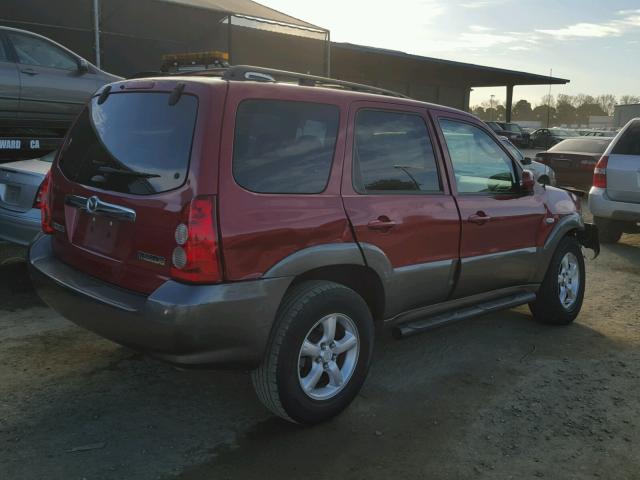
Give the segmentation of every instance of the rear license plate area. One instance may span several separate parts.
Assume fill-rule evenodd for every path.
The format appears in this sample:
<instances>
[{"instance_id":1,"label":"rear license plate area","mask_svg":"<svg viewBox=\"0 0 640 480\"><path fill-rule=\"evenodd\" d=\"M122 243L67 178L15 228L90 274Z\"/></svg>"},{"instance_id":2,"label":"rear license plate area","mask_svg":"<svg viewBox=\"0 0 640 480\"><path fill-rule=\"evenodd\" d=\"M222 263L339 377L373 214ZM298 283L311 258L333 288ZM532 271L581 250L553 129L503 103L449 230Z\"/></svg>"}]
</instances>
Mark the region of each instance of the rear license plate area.
<instances>
[{"instance_id":1,"label":"rear license plate area","mask_svg":"<svg viewBox=\"0 0 640 480\"><path fill-rule=\"evenodd\" d=\"M122 235L120 222L115 219L99 215L92 215L83 213L78 225L75 230L72 243L86 250L92 251L113 258L122 258L126 254L119 245L118 238Z\"/></svg>"}]
</instances>

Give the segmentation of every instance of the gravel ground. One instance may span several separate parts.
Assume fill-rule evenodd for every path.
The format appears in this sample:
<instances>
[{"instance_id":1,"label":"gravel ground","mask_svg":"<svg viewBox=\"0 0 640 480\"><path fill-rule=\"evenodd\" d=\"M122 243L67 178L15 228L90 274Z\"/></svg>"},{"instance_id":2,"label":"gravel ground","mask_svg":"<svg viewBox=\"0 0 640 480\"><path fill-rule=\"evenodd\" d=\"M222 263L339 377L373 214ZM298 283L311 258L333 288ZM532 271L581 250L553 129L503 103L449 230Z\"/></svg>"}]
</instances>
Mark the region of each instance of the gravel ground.
<instances>
[{"instance_id":1,"label":"gravel ground","mask_svg":"<svg viewBox=\"0 0 640 480\"><path fill-rule=\"evenodd\" d=\"M556 329L534 323L525 307L493 314L398 342L387 332L380 333L372 371L360 396L344 414L326 425L302 429L273 418L255 399L247 373L240 372L181 371L111 343L68 323L41 303L33 293L19 249L0 246L3 259L13 259L0 267L0 479L184 479L343 478L464 479L469 478L640 479L640 312L640 236L625 236L618 245L606 246L597 261L587 260L588 282L585 304L576 324Z\"/></svg>"}]
</instances>

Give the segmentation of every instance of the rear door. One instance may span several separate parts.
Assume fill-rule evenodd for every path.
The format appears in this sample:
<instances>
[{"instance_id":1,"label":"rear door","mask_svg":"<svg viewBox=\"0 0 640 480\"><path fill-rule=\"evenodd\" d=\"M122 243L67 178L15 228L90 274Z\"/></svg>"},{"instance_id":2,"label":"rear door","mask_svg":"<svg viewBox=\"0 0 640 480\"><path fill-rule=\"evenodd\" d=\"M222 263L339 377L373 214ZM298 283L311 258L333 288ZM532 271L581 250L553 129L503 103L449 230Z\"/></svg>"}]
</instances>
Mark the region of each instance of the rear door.
<instances>
[{"instance_id":1,"label":"rear door","mask_svg":"<svg viewBox=\"0 0 640 480\"><path fill-rule=\"evenodd\" d=\"M386 314L391 315L416 307L446 299L451 290L458 256L460 221L455 202L450 193L441 160L434 147L434 135L425 109L373 102L355 102L350 110L349 131L342 191L345 209L368 262L373 261L371 248L381 250L389 261L392 269L390 299Z\"/></svg>"},{"instance_id":2,"label":"rear door","mask_svg":"<svg viewBox=\"0 0 640 480\"><path fill-rule=\"evenodd\" d=\"M17 61L20 78L21 90L19 119L26 122L37 120L56 126L70 123L100 84L94 74L78 72L78 59L58 46L40 37L16 32L8 32L6 36L12 47Z\"/></svg>"},{"instance_id":3,"label":"rear door","mask_svg":"<svg viewBox=\"0 0 640 480\"><path fill-rule=\"evenodd\" d=\"M53 172L52 215L55 231L53 245L56 255L65 262L93 276L131 290L149 293L167 279L170 273L171 254L176 244L174 232L181 219L182 208L197 194L216 194L217 178L217 153L219 122L225 96L211 96L204 85L187 84L177 103L169 102L176 81L157 82L140 80L125 83L102 102L95 96L83 111L69 133ZM215 145L207 152L216 152L205 155L200 152L209 144ZM204 191L199 185L206 185L210 188ZM209 118L209 104L213 112Z\"/></svg>"},{"instance_id":4,"label":"rear door","mask_svg":"<svg viewBox=\"0 0 640 480\"><path fill-rule=\"evenodd\" d=\"M537 258L537 236L546 214L543 195L521 195L519 187L520 169L504 148L482 124L469 117L449 112L433 112L449 168L453 174L451 180L454 195L460 211L462 228L460 251L461 261L460 277L454 295L458 297L529 283L535 271Z\"/></svg>"},{"instance_id":5,"label":"rear door","mask_svg":"<svg viewBox=\"0 0 640 480\"><path fill-rule=\"evenodd\" d=\"M623 202L640 203L640 120L635 120L628 126L624 130L615 142L611 149L609 156L607 168L607 195L613 200Z\"/></svg>"},{"instance_id":6,"label":"rear door","mask_svg":"<svg viewBox=\"0 0 640 480\"><path fill-rule=\"evenodd\" d=\"M16 119L18 110L20 91L20 81L17 64L13 60L7 47L6 41L3 33L0 30L0 121L7 126L12 126L11 121ZM1 150L3 145L0 145Z\"/></svg>"}]
</instances>

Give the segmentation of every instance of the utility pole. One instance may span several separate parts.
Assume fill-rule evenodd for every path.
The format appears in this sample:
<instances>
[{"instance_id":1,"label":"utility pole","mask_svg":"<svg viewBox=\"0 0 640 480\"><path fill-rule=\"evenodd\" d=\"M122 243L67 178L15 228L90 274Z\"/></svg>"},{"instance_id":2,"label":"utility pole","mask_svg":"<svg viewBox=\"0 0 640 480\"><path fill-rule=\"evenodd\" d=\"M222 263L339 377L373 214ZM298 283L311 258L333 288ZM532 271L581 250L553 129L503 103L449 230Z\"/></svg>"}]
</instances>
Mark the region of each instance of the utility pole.
<instances>
[{"instance_id":1,"label":"utility pole","mask_svg":"<svg viewBox=\"0 0 640 480\"><path fill-rule=\"evenodd\" d=\"M549 86L549 90L547 102L547 122L546 127L549 128L550 126L550 117L551 99L551 95L552 69L550 69L550 74L549 79L550 81Z\"/></svg>"},{"instance_id":2,"label":"utility pole","mask_svg":"<svg viewBox=\"0 0 640 480\"><path fill-rule=\"evenodd\" d=\"M101 69L100 34L100 0L93 0L94 27L95 58L96 66Z\"/></svg>"},{"instance_id":3,"label":"utility pole","mask_svg":"<svg viewBox=\"0 0 640 480\"><path fill-rule=\"evenodd\" d=\"M494 121L494 109L493 104L495 96L495 95L492 94L490 97L491 118L491 121Z\"/></svg>"}]
</instances>

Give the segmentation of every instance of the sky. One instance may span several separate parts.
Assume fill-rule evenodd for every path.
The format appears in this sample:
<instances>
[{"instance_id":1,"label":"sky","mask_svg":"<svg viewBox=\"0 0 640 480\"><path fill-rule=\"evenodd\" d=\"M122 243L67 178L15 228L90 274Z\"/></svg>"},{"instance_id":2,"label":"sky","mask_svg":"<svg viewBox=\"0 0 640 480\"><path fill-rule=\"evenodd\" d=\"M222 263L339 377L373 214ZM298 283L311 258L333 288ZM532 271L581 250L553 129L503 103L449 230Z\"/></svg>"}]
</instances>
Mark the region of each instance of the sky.
<instances>
[{"instance_id":1,"label":"sky","mask_svg":"<svg viewBox=\"0 0 640 480\"><path fill-rule=\"evenodd\" d=\"M299 0L257 0L263 4L330 30L332 40L403 51L408 53L548 75L552 68L553 76L572 80L567 86L552 86L552 93L599 95L604 93L640 95L640 0L398 0L384 3L373 0L325 0L318 2ZM548 92L548 86L523 86L514 88L514 102L523 98L535 104ZM471 93L471 105L480 104L494 94L498 100L505 100L505 88L480 88Z\"/></svg>"}]
</instances>

